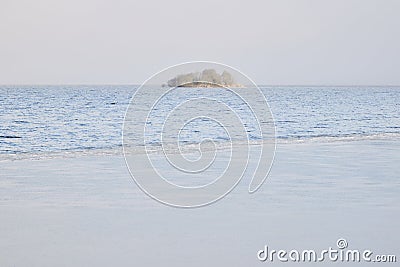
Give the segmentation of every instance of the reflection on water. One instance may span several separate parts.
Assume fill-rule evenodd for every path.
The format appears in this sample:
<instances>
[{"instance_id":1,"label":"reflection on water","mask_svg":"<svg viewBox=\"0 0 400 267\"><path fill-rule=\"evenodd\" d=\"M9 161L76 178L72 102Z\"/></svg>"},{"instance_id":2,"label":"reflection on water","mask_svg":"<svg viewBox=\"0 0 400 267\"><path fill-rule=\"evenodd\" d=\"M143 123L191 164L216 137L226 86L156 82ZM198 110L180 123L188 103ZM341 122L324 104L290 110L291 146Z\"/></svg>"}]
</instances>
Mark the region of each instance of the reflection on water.
<instances>
[{"instance_id":1,"label":"reflection on water","mask_svg":"<svg viewBox=\"0 0 400 267\"><path fill-rule=\"evenodd\" d=\"M122 124L127 106L137 86L0 86L0 154L99 150L104 149L113 149L121 147L121 138ZM396 137L400 136L400 88L388 87L280 87L262 87L275 119L277 140L289 142L310 140L331 141L346 139L355 139ZM185 142L206 136L225 141L227 137L220 128L199 119L187 125L181 132L181 141ZM173 106L179 99L187 97L188 91L178 90L157 107L161 110ZM223 99L246 116L246 109L236 97ZM260 137L254 125L248 122L247 127L250 140L255 141ZM210 94L219 94L208 89L192 89L191 94L199 96L206 92ZM155 111L152 123L160 122L165 114ZM154 136L148 135L148 142L154 141Z\"/></svg>"}]
</instances>

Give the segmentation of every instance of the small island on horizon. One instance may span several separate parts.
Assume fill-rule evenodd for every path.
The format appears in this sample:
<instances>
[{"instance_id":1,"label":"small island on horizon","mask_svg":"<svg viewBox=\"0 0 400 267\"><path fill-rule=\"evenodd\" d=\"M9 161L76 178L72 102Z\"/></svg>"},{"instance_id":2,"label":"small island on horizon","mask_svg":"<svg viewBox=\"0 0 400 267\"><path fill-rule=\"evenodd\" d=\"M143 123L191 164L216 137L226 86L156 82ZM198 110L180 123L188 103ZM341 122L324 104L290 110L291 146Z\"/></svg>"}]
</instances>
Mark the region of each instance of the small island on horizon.
<instances>
[{"instance_id":1,"label":"small island on horizon","mask_svg":"<svg viewBox=\"0 0 400 267\"><path fill-rule=\"evenodd\" d=\"M232 75L228 72L224 70L220 75L215 69L206 69L201 72L196 72L184 74L181 74L169 80L168 80L167 84L162 86L175 87L179 87L202 88L208 88L229 87L244 87L243 85L237 84L234 80Z\"/></svg>"}]
</instances>

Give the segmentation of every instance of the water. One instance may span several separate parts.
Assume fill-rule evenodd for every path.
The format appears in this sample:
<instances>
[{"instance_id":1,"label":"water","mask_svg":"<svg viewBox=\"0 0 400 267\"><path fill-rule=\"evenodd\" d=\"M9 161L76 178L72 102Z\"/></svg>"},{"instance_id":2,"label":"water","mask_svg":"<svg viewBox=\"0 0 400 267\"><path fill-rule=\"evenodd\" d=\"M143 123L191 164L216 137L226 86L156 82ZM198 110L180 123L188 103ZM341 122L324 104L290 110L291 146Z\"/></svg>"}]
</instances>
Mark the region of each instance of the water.
<instances>
[{"instance_id":1,"label":"water","mask_svg":"<svg viewBox=\"0 0 400 267\"><path fill-rule=\"evenodd\" d=\"M128 86L29 86L8 87L3 86L0 90L0 139L0 153L25 153L67 151L111 148L121 146L121 132L123 117L134 87Z\"/></svg>"},{"instance_id":2,"label":"water","mask_svg":"<svg viewBox=\"0 0 400 267\"><path fill-rule=\"evenodd\" d=\"M122 126L126 108L137 87L128 85L122 86L0 86L0 154L6 155L40 153L86 151L98 151L104 149L116 149L122 146ZM315 140L324 141L400 137L400 87L261 87L271 108L274 117L278 142L303 142ZM182 131L183 140L191 140L197 137L204 138L201 130L216 138L227 139L223 132L214 126L207 127L207 122L202 121L191 126L201 131ZM164 106L174 106L179 94L172 98L164 100ZM237 108L242 104L232 98L229 105ZM250 141L260 138L258 134L250 134Z\"/></svg>"},{"instance_id":3,"label":"water","mask_svg":"<svg viewBox=\"0 0 400 267\"><path fill-rule=\"evenodd\" d=\"M397 254L400 237L398 233L400 186L398 171L400 130L400 88L382 87L371 88L341 87L262 87L271 107L275 120L278 144L273 167L266 183L254 194L248 194L249 177L245 177L227 197L212 205L197 209L174 209L160 204L146 195L132 181L121 153L122 124L127 106L135 90L136 86L1 86L0 91L0 237L0 266L57 266L61 262L69 266L122 266L132 262L138 266L158 266L167 262L172 266L261 266L256 253L266 245L273 249L314 249L318 251L331 247L336 248L336 239L345 238L349 243L349 249L369 249L377 254ZM199 127L206 132L184 131L181 137L186 141L203 135L224 138L224 134L206 121L199 121L187 126ZM142 165L141 154L133 154L137 164L147 178L152 173ZM164 108L186 95L178 95L158 108ZM240 110L241 105L232 98L230 104ZM161 112L155 112L155 122L162 121ZM69 153L79 153L79 157L63 157ZM174 174L165 164L160 169ZM42 160L34 160L37 154L44 155ZM237 170L241 173L240 164L232 164ZM108 150L119 151L114 155L108 155ZM1 160L9 157L23 160ZM51 157L58 152L62 157ZM198 182L194 179L183 182ZM299 266L308 264L300 261ZM255 134L251 139L258 140Z\"/></svg>"}]
</instances>

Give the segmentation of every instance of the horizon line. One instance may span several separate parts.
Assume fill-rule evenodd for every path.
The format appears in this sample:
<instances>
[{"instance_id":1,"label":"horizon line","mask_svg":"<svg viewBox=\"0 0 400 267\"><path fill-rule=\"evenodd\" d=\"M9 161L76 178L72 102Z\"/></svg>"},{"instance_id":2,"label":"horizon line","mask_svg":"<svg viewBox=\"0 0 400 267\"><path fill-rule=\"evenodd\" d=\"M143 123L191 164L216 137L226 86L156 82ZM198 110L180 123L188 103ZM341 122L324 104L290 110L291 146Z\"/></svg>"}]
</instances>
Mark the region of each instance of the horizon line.
<instances>
[{"instance_id":1,"label":"horizon line","mask_svg":"<svg viewBox=\"0 0 400 267\"><path fill-rule=\"evenodd\" d=\"M256 84L257 86L278 87L400 87L400 84L343 84ZM61 84L41 83L22 83L18 84L18 83L13 84L0 84L0 86L139 86L144 83L65 83Z\"/></svg>"}]
</instances>

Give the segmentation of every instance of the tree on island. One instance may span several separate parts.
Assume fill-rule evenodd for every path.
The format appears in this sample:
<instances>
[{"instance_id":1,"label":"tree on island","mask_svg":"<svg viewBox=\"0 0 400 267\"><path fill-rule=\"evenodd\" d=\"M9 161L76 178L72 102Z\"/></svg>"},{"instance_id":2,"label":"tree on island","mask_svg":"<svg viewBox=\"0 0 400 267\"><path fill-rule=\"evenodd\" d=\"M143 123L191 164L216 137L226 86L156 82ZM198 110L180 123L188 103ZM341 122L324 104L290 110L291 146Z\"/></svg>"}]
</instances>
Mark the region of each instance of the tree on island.
<instances>
[{"instance_id":1,"label":"tree on island","mask_svg":"<svg viewBox=\"0 0 400 267\"><path fill-rule=\"evenodd\" d=\"M242 87L234 82L232 75L228 71L224 71L219 75L215 69L206 69L201 72L197 72L184 74L179 75L174 78L170 79L166 84L170 87L225 87L223 86L230 87Z\"/></svg>"}]
</instances>

